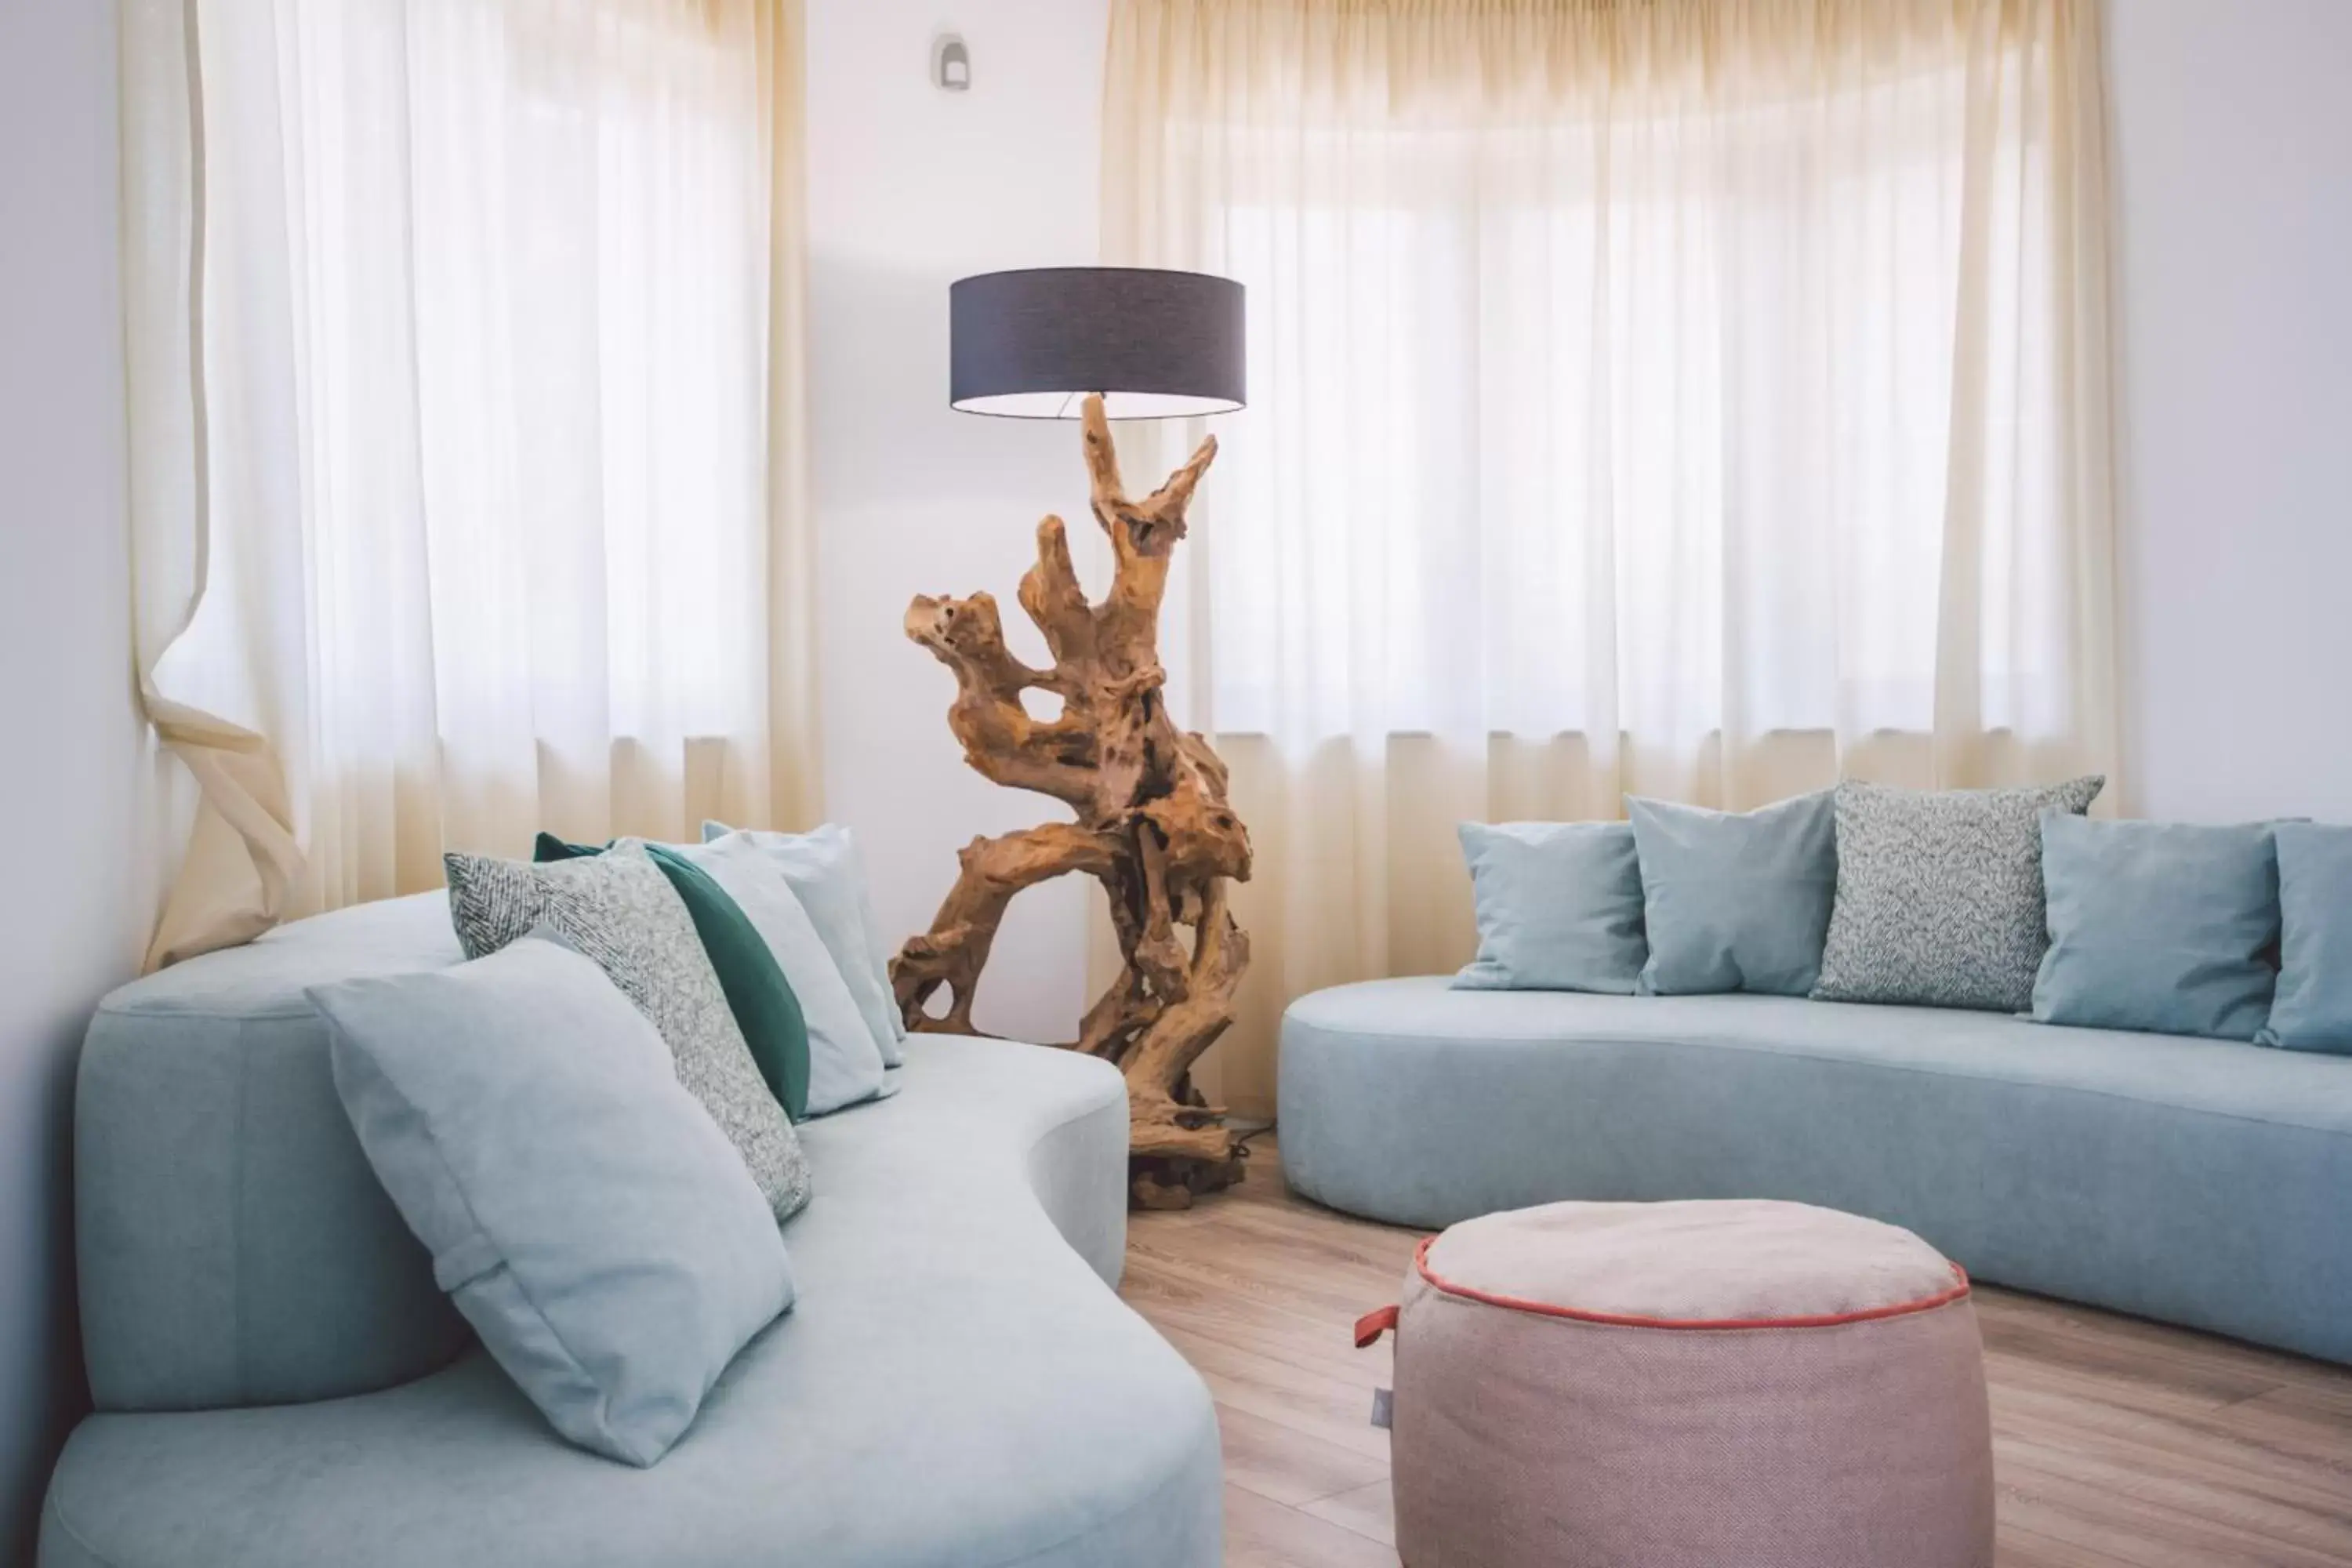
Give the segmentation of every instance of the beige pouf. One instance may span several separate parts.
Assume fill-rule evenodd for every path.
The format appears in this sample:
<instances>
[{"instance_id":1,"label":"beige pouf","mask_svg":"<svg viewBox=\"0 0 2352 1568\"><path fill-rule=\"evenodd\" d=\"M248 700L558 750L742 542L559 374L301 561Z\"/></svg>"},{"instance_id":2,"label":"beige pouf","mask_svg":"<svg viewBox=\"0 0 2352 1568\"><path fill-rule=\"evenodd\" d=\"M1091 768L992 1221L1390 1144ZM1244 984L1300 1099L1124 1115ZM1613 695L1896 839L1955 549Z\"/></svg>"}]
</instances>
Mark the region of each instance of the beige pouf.
<instances>
[{"instance_id":1,"label":"beige pouf","mask_svg":"<svg viewBox=\"0 0 2352 1568\"><path fill-rule=\"evenodd\" d=\"M1422 1244L1402 1302L1359 1324L1360 1344L1396 1327L1392 1462L1398 1548L1406 1568L1980 1568L1993 1562L1993 1484L1980 1341L1963 1273L1907 1230L1823 1209L1767 1201L1553 1205L1469 1220Z\"/></svg>"}]
</instances>

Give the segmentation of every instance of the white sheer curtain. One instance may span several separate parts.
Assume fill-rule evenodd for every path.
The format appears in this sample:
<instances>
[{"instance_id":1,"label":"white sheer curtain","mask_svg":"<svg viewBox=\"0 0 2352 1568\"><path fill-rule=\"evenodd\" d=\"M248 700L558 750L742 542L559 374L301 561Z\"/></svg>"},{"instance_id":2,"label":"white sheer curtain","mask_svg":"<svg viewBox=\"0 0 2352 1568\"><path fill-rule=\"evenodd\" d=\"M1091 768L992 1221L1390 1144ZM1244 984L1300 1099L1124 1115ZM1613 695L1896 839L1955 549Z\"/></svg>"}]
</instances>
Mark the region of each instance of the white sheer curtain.
<instances>
[{"instance_id":1,"label":"white sheer curtain","mask_svg":"<svg viewBox=\"0 0 2352 1568\"><path fill-rule=\"evenodd\" d=\"M1460 817L1616 816L1624 791L1744 808L1847 774L1959 786L2101 768L2115 761L2105 164L2100 54L2092 0L1117 0L1106 89L1106 258L1228 273L1248 285L1250 408L1216 426L1225 451L1197 504L1188 711L1231 758L1261 869L1243 912L1257 941L1254 998L1224 1061L1224 1099L1246 1110L1271 1104L1272 1021L1287 995L1343 979L1458 964L1474 940L1452 826Z\"/></svg>"},{"instance_id":2,"label":"white sheer curtain","mask_svg":"<svg viewBox=\"0 0 2352 1568\"><path fill-rule=\"evenodd\" d=\"M785 0L133 0L125 15L127 211L141 669L152 713L202 788L194 837L151 957L159 962L248 936L276 918L436 885L444 847L520 851L540 826L573 837L689 835L703 815L766 821L814 811L805 523L800 500L799 16Z\"/></svg>"}]
</instances>

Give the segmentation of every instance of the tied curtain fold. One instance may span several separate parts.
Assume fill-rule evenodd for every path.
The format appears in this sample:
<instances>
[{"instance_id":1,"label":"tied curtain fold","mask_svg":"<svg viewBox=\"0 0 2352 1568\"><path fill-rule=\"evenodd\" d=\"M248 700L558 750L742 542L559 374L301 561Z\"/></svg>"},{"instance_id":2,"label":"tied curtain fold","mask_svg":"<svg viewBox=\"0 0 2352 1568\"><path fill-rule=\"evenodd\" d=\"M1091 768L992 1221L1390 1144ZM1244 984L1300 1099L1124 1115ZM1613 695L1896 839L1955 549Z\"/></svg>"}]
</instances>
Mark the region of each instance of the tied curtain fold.
<instances>
[{"instance_id":1,"label":"tied curtain fold","mask_svg":"<svg viewBox=\"0 0 2352 1568\"><path fill-rule=\"evenodd\" d=\"M1220 747L1256 846L1256 876L1235 900L1256 955L1238 1020L1203 1086L1239 1113L1270 1114L1279 1009L1302 991L1361 977L1454 968L1475 944L1456 820L1617 817L1627 792L1741 810L1851 775L1940 788L2113 772L2116 753L2106 166L2097 5L2078 0L1114 0L1105 94L1104 259L1225 273L1248 288L1248 409L1214 424L1223 452L1199 496L1170 663L1177 710Z\"/></svg>"},{"instance_id":2,"label":"tied curtain fold","mask_svg":"<svg viewBox=\"0 0 2352 1568\"><path fill-rule=\"evenodd\" d=\"M576 839L693 837L701 817L793 824L817 814L802 406L800 16L790 0L131 0L123 16L126 279L139 681L159 738L187 767L163 772L158 813L168 836L189 835L148 959L152 965L245 940L291 915L438 886L445 847L522 854L539 828Z\"/></svg>"}]
</instances>

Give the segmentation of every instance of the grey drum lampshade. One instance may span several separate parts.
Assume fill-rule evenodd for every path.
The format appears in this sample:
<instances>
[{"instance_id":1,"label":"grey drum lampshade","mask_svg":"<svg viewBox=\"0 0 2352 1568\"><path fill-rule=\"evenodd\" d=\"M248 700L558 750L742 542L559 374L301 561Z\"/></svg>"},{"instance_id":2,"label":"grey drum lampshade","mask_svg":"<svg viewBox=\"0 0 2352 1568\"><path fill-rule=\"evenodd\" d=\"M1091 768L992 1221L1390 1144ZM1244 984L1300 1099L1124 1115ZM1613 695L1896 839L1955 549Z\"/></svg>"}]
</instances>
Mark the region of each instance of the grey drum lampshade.
<instances>
[{"instance_id":1,"label":"grey drum lampshade","mask_svg":"<svg viewBox=\"0 0 2352 1568\"><path fill-rule=\"evenodd\" d=\"M1001 271L964 278L950 285L950 404L961 411L1032 418L1076 417L1085 394L1101 393L1110 418L1151 418L1230 412L1244 405L1244 288L1232 279L1167 269L1086 267Z\"/></svg>"}]
</instances>

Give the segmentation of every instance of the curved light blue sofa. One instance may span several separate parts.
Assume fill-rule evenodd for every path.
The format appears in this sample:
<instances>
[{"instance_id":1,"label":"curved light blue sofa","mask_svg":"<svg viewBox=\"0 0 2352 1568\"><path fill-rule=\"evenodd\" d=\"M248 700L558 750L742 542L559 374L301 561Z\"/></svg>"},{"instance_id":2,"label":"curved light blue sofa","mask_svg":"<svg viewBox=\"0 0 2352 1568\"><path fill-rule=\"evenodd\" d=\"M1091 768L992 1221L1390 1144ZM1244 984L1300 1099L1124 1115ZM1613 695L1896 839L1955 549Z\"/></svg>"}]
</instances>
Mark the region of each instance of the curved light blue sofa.
<instances>
[{"instance_id":1,"label":"curved light blue sofa","mask_svg":"<svg viewBox=\"0 0 2352 1568\"><path fill-rule=\"evenodd\" d=\"M2352 1059L2210 1040L2054 1026L2005 1016L1741 994L1664 997L1455 990L1432 976L1347 985L1300 998L1283 1019L1279 1059L1280 1158L1292 1187L1323 1205L1394 1223L1436 1228L1481 1213L1553 1201L1769 1197L1835 1207L1910 1227L1982 1279L2352 1363Z\"/></svg>"},{"instance_id":2,"label":"curved light blue sofa","mask_svg":"<svg viewBox=\"0 0 2352 1568\"><path fill-rule=\"evenodd\" d=\"M1123 1261L1128 1112L1123 1080L1103 1062L1021 1044L932 1037L910 1040L898 1096L803 1125L817 1196L786 1228L799 1301L737 1358L679 1445L650 1470L618 1465L565 1444L475 1344L360 1154L331 1087L324 1037L300 993L306 984L457 962L444 900L437 895L340 911L136 983L107 999L89 1034L78 1087L77 1194L86 1353L97 1409L70 1436L46 1499L41 1568L223 1568L667 1564L681 1568L1138 1565L1205 1568L1221 1561L1221 1465L1213 1406L1199 1376L1112 1292Z\"/></svg>"}]
</instances>

